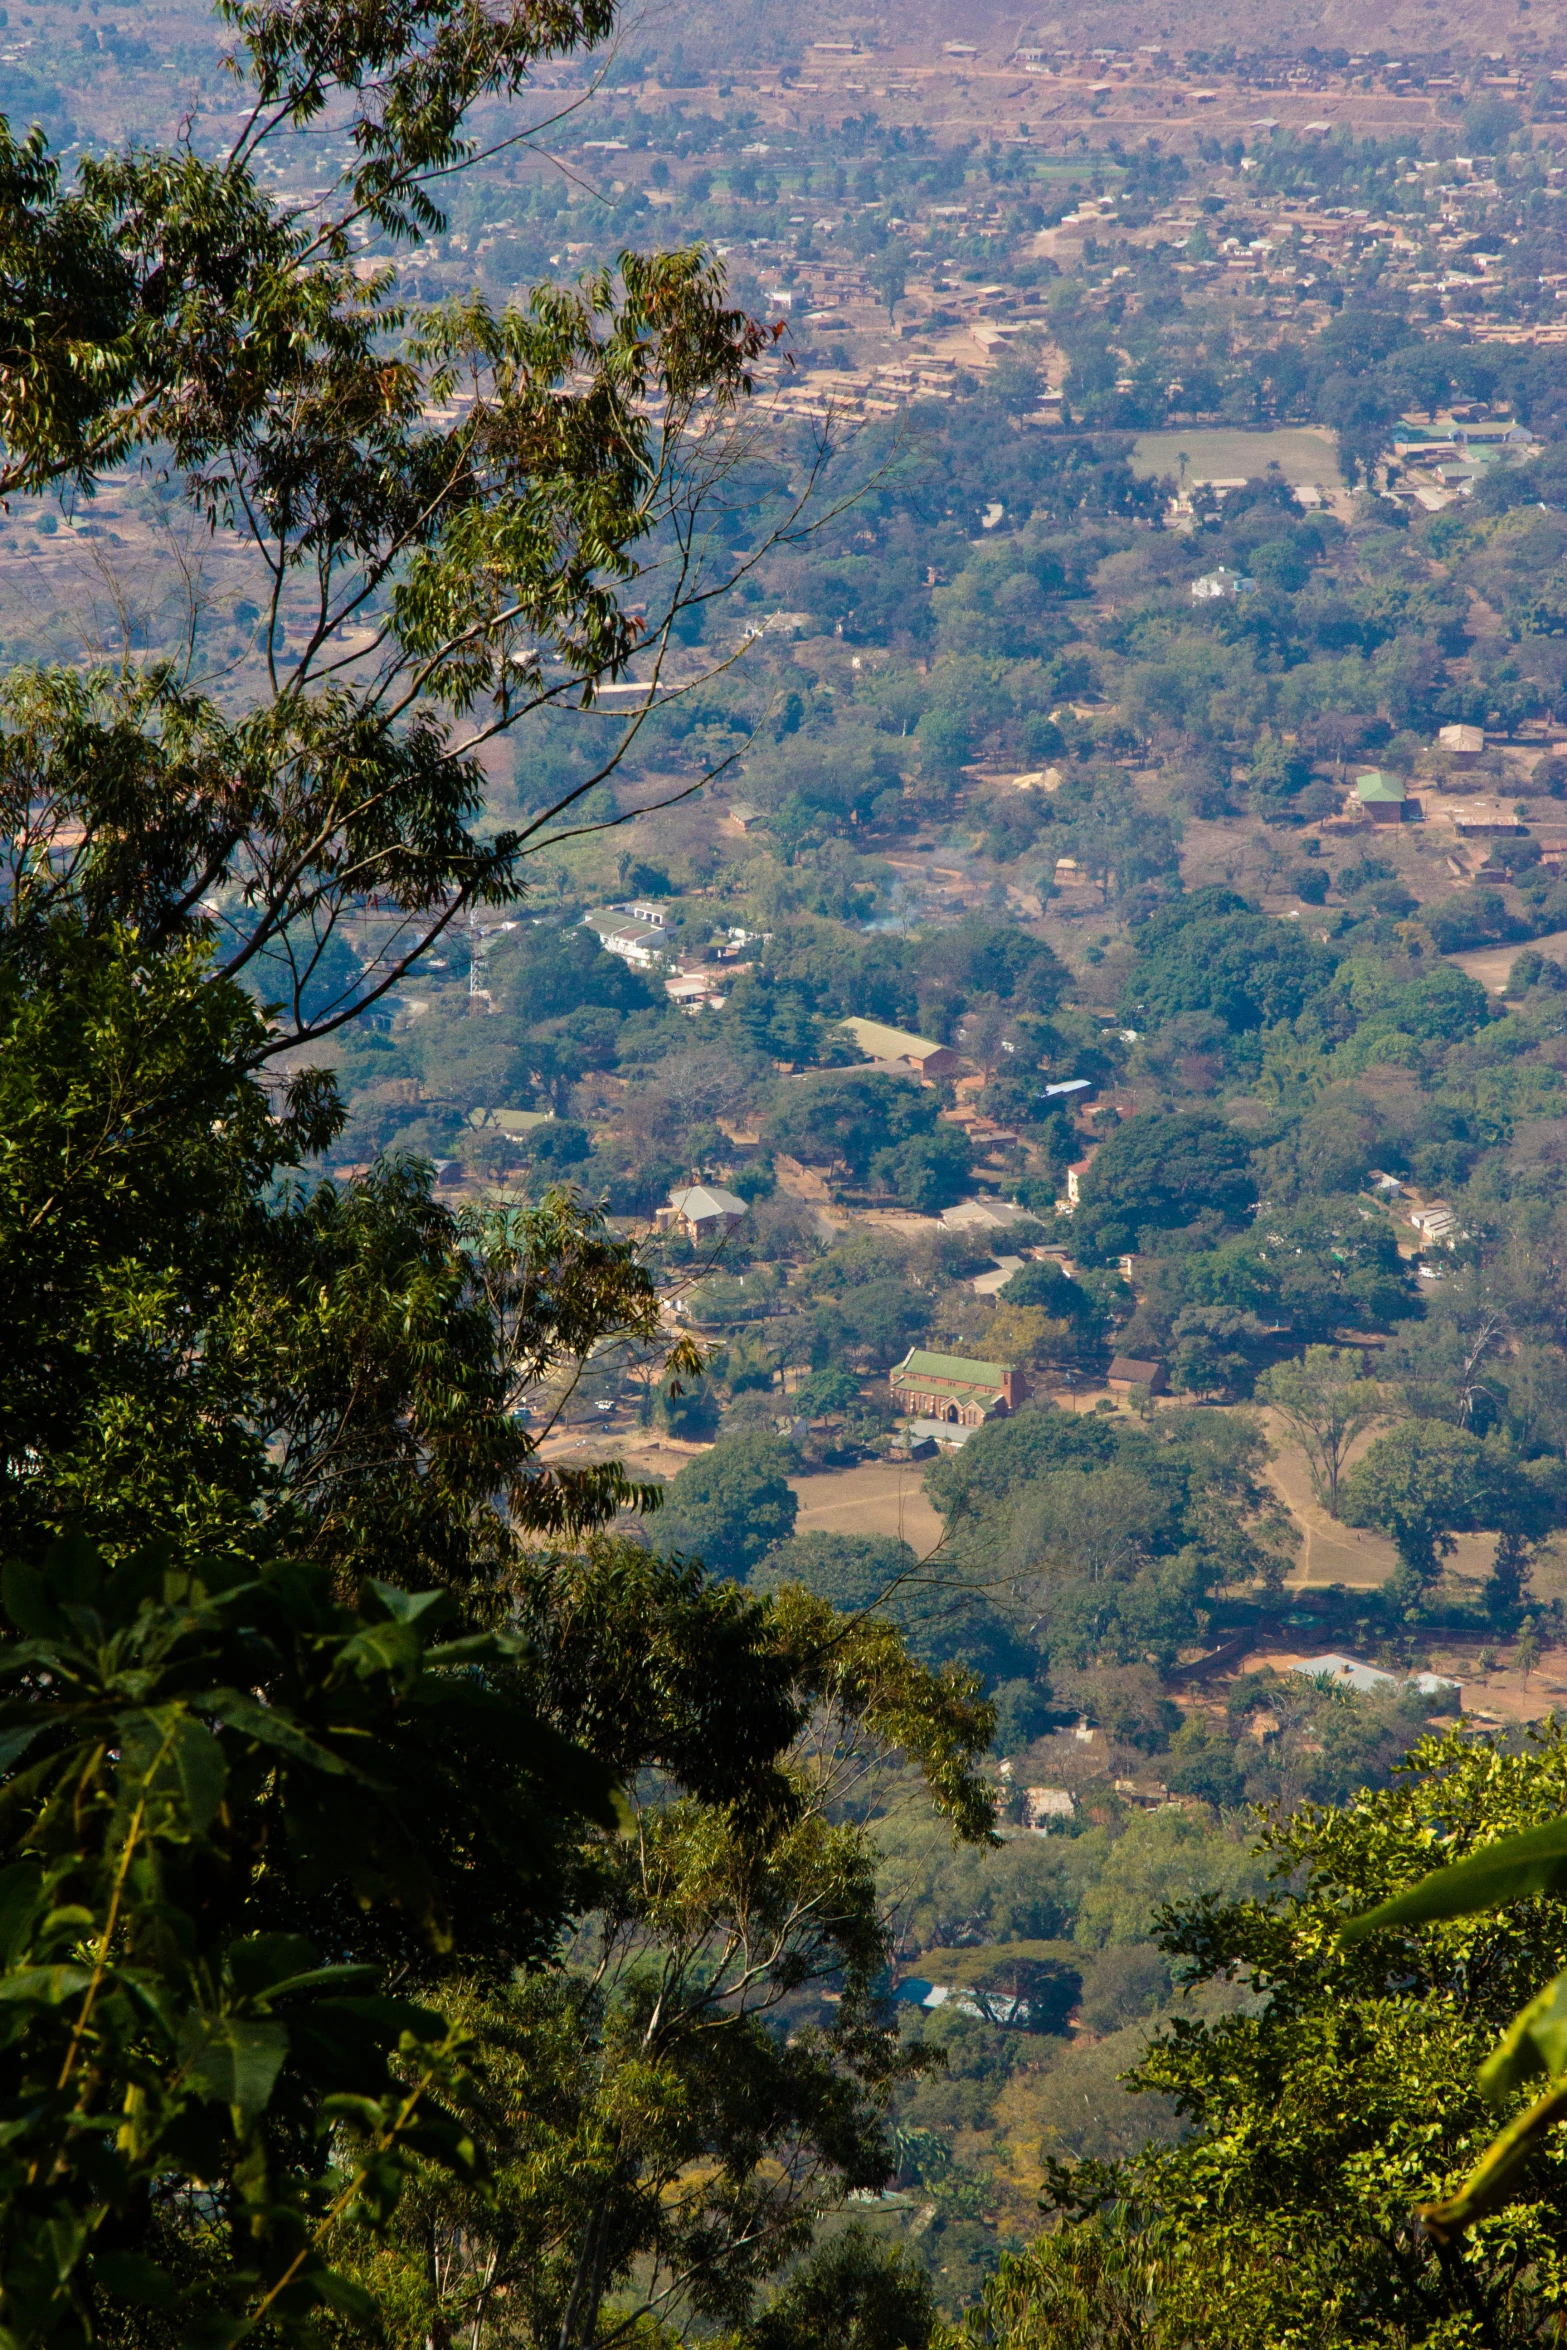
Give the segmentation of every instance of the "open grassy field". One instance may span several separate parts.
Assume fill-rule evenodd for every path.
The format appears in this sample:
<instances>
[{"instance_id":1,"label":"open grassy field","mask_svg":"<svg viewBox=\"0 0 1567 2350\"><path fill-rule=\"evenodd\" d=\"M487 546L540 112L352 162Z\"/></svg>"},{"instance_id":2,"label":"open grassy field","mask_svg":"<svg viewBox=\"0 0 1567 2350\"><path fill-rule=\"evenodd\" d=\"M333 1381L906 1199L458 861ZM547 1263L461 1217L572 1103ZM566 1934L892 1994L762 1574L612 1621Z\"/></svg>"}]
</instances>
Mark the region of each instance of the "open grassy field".
<instances>
[{"instance_id":1,"label":"open grassy field","mask_svg":"<svg viewBox=\"0 0 1567 2350\"><path fill-rule=\"evenodd\" d=\"M1260 477L1275 462L1289 482L1332 489L1342 486L1334 436L1324 428L1301 427L1259 431L1224 428L1182 430L1141 435L1133 446L1132 467L1142 477L1167 474L1179 479L1184 451L1189 481Z\"/></svg>"}]
</instances>

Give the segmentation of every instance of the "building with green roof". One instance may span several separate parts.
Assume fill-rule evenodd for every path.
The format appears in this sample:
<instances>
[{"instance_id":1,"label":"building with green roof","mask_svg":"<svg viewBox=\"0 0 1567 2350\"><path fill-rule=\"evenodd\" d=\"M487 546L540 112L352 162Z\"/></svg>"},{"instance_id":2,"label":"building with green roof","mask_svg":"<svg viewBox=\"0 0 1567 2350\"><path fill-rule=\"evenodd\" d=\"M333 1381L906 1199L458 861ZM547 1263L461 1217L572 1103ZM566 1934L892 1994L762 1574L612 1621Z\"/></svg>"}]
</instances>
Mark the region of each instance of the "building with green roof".
<instances>
[{"instance_id":1,"label":"building with green roof","mask_svg":"<svg viewBox=\"0 0 1567 2350\"><path fill-rule=\"evenodd\" d=\"M1401 778L1381 770L1373 769L1362 772L1355 780L1355 794L1360 807L1373 823L1401 823L1404 819L1407 804L1405 787Z\"/></svg>"},{"instance_id":2,"label":"building with green roof","mask_svg":"<svg viewBox=\"0 0 1567 2350\"><path fill-rule=\"evenodd\" d=\"M966 1427L978 1426L991 1419L1006 1416L1028 1398L1029 1387L1021 1372L1009 1365L913 1349L891 1372L888 1379L902 1411L921 1418Z\"/></svg>"}]
</instances>

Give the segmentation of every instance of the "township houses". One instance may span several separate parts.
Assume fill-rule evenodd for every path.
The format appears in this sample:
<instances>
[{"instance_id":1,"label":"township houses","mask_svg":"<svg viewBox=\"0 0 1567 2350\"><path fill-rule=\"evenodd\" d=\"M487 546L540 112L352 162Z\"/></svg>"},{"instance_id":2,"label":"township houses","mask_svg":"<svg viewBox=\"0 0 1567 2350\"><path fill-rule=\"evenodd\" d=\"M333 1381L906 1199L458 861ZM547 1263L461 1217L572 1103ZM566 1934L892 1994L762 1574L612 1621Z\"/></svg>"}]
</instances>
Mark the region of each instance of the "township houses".
<instances>
[{"instance_id":1,"label":"township houses","mask_svg":"<svg viewBox=\"0 0 1567 2350\"><path fill-rule=\"evenodd\" d=\"M957 1070L960 1056L949 1047L878 1022L856 1017L840 1022L867 1060L886 1068L932 1080Z\"/></svg>"},{"instance_id":2,"label":"township houses","mask_svg":"<svg viewBox=\"0 0 1567 2350\"><path fill-rule=\"evenodd\" d=\"M1008 1416L1031 1392L1021 1372L1011 1366L913 1349L891 1372L888 1379L901 1410L915 1417L965 1427L977 1427L992 1419Z\"/></svg>"}]
</instances>

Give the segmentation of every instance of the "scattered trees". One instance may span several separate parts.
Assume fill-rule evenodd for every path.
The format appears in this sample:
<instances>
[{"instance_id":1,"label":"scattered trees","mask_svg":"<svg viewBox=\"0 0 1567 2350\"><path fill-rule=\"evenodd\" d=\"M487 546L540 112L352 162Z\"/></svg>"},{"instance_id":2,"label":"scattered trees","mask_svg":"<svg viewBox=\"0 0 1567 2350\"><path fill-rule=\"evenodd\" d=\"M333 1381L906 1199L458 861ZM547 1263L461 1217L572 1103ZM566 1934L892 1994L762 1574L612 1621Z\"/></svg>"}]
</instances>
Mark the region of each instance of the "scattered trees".
<instances>
[{"instance_id":1,"label":"scattered trees","mask_svg":"<svg viewBox=\"0 0 1567 2350\"><path fill-rule=\"evenodd\" d=\"M1356 1350L1316 1345L1307 1348L1303 1360L1274 1366L1257 1383L1257 1394L1276 1409L1306 1453L1317 1496L1331 1516L1338 1517L1340 1480L1346 1456L1355 1439L1387 1412L1387 1402L1380 1384L1364 1377L1362 1358Z\"/></svg>"}]
</instances>

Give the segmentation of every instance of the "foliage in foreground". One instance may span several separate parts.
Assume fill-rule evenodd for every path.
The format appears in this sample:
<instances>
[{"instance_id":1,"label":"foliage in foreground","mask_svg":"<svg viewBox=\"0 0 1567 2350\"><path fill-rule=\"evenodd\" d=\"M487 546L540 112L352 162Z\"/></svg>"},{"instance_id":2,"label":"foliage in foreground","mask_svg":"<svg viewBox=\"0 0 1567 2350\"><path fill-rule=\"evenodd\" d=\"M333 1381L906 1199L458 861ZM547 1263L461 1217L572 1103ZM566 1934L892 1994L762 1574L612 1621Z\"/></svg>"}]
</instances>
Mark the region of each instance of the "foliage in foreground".
<instances>
[{"instance_id":1,"label":"foliage in foreground","mask_svg":"<svg viewBox=\"0 0 1567 2350\"><path fill-rule=\"evenodd\" d=\"M1346 1910L1362 1911L1424 1877L1437 1853L1463 1854L1556 1820L1567 1804L1567 1734L1551 1723L1524 1753L1507 1755L1456 1732L1422 1742L1395 1787L1269 1825L1262 1840L1281 1882L1273 1901L1209 1902L1166 1916L1162 1938L1193 1984L1241 1982L1248 1994L1237 2013L1176 2020L1156 2037L1130 2085L1174 2098L1190 2135L1125 2163L1057 2167L1051 2192L1066 2224L1021 2266L1010 2264L965 2333L989 2345L1151 2343L1270 2350L1286 2345L1524 2344L1542 2338L1567 2306L1567 2150L1558 2136L1539 2138L1511 2203L1476 2217L1465 2237L1421 2227L1415 2209L1452 2195L1486 2150L1497 2119L1475 2073L1515 2014L1567 1957L1567 1909L1556 1891L1537 1890L1506 1914L1461 1916L1427 1898L1406 1928L1342 1938ZM1526 2064L1512 2063L1491 2084L1514 2112ZM1396 1904L1370 1925L1398 1925Z\"/></svg>"},{"instance_id":2,"label":"foliage in foreground","mask_svg":"<svg viewBox=\"0 0 1567 2350\"><path fill-rule=\"evenodd\" d=\"M500 2291L531 2341L612 2339L627 2319L603 2311L635 2269L645 2311L677 2304L743 2322L756 2291L850 2186L878 2186L891 2168L880 2114L902 2060L872 1991L887 1951L865 1838L829 1814L871 1757L895 1744L919 1760L958 1833L983 1836L990 1812L969 1768L991 1725L964 1687L913 1668L886 1626L846 1626L800 1593L761 1607L729 1587L615 1547L537 1564L516 1588L513 1629L444 1628L454 1602L372 1583L349 1609L324 1565L64 1550L4 1575L0 1686L4 2058L0 2063L0 2323L17 2343L132 2338L150 2310L164 2339L314 2341L313 2312L410 2340L459 2320L477 2326ZM773 2013L803 1982L842 1984L841 2025L827 2033L781 2036Z\"/></svg>"},{"instance_id":3,"label":"foliage in foreground","mask_svg":"<svg viewBox=\"0 0 1567 2350\"><path fill-rule=\"evenodd\" d=\"M417 1997L389 1995L390 1973L424 1973L426 1954L484 1952L490 1964L539 1959L577 1883L576 1847L590 1815L612 1824L610 1775L547 1725L521 1685L516 1635L432 1638L448 1602L373 1586L353 1611L335 1603L327 1571L302 1562L173 1564L167 1551L134 1555L116 1567L83 1547L5 1571L3 1605L17 1635L0 1646L6 1864L1 1879L4 2153L0 2190L4 2328L13 2342L85 2342L126 2325L129 2306L178 2312L181 2338L306 2337L309 2314L324 2305L365 2324L372 2305L323 2255L323 2236L340 2215L389 2213L415 2154L473 2175L483 2165L460 2107L459 2034Z\"/></svg>"}]
</instances>

